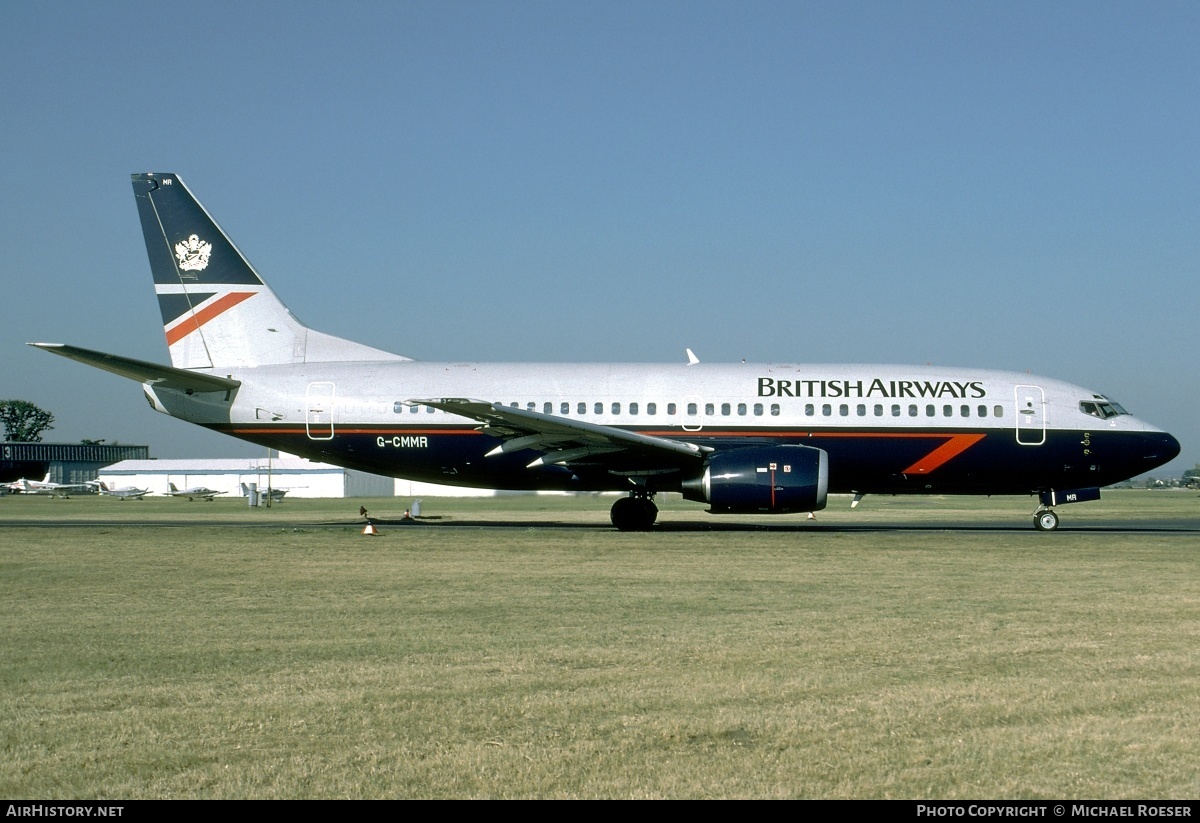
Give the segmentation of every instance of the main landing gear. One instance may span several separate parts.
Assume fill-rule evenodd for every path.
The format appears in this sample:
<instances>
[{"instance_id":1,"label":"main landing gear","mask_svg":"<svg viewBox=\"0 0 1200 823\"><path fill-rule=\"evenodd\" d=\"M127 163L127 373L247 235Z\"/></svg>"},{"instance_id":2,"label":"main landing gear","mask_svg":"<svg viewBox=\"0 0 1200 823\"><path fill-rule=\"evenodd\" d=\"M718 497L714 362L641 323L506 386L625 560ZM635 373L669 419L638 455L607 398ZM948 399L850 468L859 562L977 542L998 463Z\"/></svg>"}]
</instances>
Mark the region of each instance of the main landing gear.
<instances>
[{"instance_id":1,"label":"main landing gear","mask_svg":"<svg viewBox=\"0 0 1200 823\"><path fill-rule=\"evenodd\" d=\"M619 531L648 531L656 521L658 510L652 499L654 492L632 491L630 496L618 499L611 508L610 517L613 524Z\"/></svg>"}]
</instances>

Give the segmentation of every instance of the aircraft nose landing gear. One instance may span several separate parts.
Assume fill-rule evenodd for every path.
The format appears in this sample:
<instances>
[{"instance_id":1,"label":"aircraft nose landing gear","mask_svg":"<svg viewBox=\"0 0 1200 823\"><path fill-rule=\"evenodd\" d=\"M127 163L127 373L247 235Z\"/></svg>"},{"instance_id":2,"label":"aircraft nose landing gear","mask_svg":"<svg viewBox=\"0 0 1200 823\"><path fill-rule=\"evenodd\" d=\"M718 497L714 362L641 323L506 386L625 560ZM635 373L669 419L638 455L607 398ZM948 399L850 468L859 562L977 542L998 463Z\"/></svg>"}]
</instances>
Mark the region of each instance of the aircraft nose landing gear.
<instances>
[{"instance_id":1,"label":"aircraft nose landing gear","mask_svg":"<svg viewBox=\"0 0 1200 823\"><path fill-rule=\"evenodd\" d=\"M619 531L649 531L656 521L658 510L652 499L654 492L631 492L630 496L618 499L611 508L610 517L613 524Z\"/></svg>"},{"instance_id":2,"label":"aircraft nose landing gear","mask_svg":"<svg viewBox=\"0 0 1200 823\"><path fill-rule=\"evenodd\" d=\"M1050 509L1042 509L1035 514L1034 523L1035 527L1041 531L1052 531L1057 529L1059 524L1059 519L1056 513Z\"/></svg>"},{"instance_id":3,"label":"aircraft nose landing gear","mask_svg":"<svg viewBox=\"0 0 1200 823\"><path fill-rule=\"evenodd\" d=\"M1042 491L1039 495L1040 504L1034 515L1034 526L1041 531L1055 531L1059 525L1059 519L1052 507L1065 504L1099 500L1101 495L1100 488L1092 488Z\"/></svg>"}]
</instances>

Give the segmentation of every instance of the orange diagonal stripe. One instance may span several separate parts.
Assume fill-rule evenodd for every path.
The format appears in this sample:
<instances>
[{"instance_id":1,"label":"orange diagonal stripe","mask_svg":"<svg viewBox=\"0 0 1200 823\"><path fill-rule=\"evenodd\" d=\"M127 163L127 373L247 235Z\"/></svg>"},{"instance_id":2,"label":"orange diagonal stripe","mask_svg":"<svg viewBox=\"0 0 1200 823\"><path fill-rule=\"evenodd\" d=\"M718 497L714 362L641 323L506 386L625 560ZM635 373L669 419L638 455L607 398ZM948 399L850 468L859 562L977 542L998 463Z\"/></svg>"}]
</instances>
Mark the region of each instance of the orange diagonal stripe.
<instances>
[{"instance_id":1,"label":"orange diagonal stripe","mask_svg":"<svg viewBox=\"0 0 1200 823\"><path fill-rule=\"evenodd\" d=\"M953 435L943 444L904 470L904 474L921 474L933 471L972 446L984 438L986 434L959 434Z\"/></svg>"},{"instance_id":2,"label":"orange diagonal stripe","mask_svg":"<svg viewBox=\"0 0 1200 823\"><path fill-rule=\"evenodd\" d=\"M177 325L165 330L168 346L173 344L229 309L250 297L254 296L255 292L230 292L207 306L202 310L187 316Z\"/></svg>"}]
</instances>

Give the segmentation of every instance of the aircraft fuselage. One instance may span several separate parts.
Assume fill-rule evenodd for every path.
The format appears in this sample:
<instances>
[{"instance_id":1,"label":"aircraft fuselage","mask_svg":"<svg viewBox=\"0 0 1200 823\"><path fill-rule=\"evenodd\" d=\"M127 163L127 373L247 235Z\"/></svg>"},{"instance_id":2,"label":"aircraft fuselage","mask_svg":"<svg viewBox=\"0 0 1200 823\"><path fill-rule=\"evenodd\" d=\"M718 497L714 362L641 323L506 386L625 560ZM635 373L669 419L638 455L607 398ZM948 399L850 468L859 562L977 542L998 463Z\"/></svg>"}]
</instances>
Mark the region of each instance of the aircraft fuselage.
<instances>
[{"instance_id":1,"label":"aircraft fuselage","mask_svg":"<svg viewBox=\"0 0 1200 823\"><path fill-rule=\"evenodd\" d=\"M1092 391L1060 381L1020 373L967 369L871 365L555 364L405 363L321 363L225 370L222 374L243 384L228 395L154 389L157 409L258 444L375 473L445 484L510 489L628 490L628 475L636 473L650 490L677 491L684 473L673 460L658 466L652 456L614 473L605 461L528 467L539 452L519 449L489 456L498 443L476 421L412 401L448 397L482 397L516 409L686 442L715 451L752 445L804 445L828 452L830 492L896 493L1026 494L1054 488L1098 487L1150 470L1179 451L1172 436L1126 413L1103 419L1080 406L1105 400Z\"/></svg>"}]
</instances>

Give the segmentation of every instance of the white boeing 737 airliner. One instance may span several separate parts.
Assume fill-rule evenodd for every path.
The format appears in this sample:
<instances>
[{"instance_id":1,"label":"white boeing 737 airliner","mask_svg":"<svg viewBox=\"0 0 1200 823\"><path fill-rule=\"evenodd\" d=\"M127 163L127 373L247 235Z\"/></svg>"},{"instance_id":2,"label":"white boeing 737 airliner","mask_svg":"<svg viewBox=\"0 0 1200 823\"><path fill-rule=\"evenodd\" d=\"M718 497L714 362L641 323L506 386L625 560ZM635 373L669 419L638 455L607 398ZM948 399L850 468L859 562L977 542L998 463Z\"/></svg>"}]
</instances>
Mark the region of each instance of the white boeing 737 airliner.
<instances>
[{"instance_id":1,"label":"white boeing 737 airliner","mask_svg":"<svg viewBox=\"0 0 1200 823\"><path fill-rule=\"evenodd\" d=\"M1153 469L1178 455L1178 440L1089 389L1024 373L895 365L717 364L552 364L425 363L311 330L292 315L175 174L149 172L131 176L173 366L169 367L60 344L31 345L139 381L153 409L258 444L364 471L444 484L518 490L628 491L612 508L612 522L621 530L649 529L656 520L655 493L673 491L709 504L711 513L806 513L824 508L828 493L1039 495L1035 526L1046 531L1057 527L1056 504L1098 499L1099 488Z\"/></svg>"}]
</instances>

